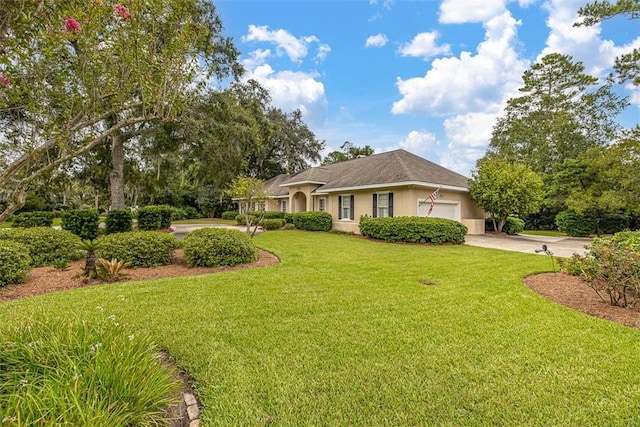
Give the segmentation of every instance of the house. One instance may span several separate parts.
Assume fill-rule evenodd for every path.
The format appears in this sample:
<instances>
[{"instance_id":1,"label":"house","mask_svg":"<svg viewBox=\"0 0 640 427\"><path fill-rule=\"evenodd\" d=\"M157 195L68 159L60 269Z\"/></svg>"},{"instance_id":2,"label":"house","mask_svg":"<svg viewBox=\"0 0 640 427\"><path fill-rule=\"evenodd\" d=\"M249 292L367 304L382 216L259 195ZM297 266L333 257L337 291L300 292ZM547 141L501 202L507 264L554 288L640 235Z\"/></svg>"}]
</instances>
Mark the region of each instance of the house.
<instances>
[{"instance_id":1,"label":"house","mask_svg":"<svg viewBox=\"0 0 640 427\"><path fill-rule=\"evenodd\" d=\"M456 220L467 226L470 234L483 234L485 213L471 201L468 189L468 178L406 151L400 149L325 166L313 167L295 174L284 174L276 176L265 183L265 190L271 195L264 208L268 211L296 212L313 211L327 211L333 216L333 229L359 233L359 216L427 216L431 204L428 197L439 187L439 195L429 216Z\"/></svg>"}]
</instances>

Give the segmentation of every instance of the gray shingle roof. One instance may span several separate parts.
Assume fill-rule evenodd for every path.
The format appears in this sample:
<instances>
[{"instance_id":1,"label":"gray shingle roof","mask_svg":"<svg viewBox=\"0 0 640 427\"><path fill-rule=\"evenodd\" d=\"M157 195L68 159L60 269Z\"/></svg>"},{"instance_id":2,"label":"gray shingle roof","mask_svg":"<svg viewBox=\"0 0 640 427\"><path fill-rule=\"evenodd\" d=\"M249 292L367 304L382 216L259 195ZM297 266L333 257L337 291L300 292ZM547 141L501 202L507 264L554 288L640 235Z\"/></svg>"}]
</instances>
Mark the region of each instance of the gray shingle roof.
<instances>
[{"instance_id":1,"label":"gray shingle roof","mask_svg":"<svg viewBox=\"0 0 640 427\"><path fill-rule=\"evenodd\" d=\"M273 197L277 197L288 196L289 192L288 187L281 187L280 185L292 176L288 174L281 174L266 181L264 185L264 189L269 195Z\"/></svg>"},{"instance_id":2,"label":"gray shingle roof","mask_svg":"<svg viewBox=\"0 0 640 427\"><path fill-rule=\"evenodd\" d=\"M325 166L314 167L293 175L281 181L279 185L293 185L297 183L316 183L321 185L314 191L321 192L342 189L411 182L456 187L468 189L468 181L466 177L406 151L400 149L392 151Z\"/></svg>"}]
</instances>

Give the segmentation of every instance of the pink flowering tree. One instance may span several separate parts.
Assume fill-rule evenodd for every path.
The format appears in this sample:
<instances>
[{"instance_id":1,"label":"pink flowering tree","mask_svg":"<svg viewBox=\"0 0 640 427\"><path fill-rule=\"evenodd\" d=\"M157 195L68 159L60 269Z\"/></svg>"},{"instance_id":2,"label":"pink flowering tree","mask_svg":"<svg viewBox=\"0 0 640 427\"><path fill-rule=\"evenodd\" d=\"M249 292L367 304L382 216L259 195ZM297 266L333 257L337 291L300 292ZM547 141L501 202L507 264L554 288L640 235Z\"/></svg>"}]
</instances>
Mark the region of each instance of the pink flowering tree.
<instances>
[{"instance_id":1,"label":"pink flowering tree","mask_svg":"<svg viewBox=\"0 0 640 427\"><path fill-rule=\"evenodd\" d=\"M124 209L124 188L123 165L127 144L134 144L138 135L151 125L175 119L191 99L212 80L238 76L242 71L236 60L238 55L229 38L223 37L221 22L210 2L205 0L160 0L128 1L92 0L42 1L16 0L7 3L0 14L0 207L0 223L23 205L26 192L42 179L79 156L91 154L101 145L109 145L112 154L111 185L111 206L115 209Z\"/></svg>"}]
</instances>

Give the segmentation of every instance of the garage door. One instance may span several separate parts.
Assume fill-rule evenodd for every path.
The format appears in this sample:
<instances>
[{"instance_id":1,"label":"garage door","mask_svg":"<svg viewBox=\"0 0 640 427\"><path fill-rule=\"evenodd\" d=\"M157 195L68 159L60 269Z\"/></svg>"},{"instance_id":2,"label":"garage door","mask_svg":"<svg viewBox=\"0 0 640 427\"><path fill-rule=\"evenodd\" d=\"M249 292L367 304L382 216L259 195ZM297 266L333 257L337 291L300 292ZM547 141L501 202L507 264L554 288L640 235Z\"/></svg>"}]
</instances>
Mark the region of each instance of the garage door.
<instances>
[{"instance_id":1,"label":"garage door","mask_svg":"<svg viewBox=\"0 0 640 427\"><path fill-rule=\"evenodd\" d=\"M460 203L442 203L436 202L431 213L429 217L450 219L454 220L459 221L461 220L460 213ZM431 203L420 203L418 211L418 216L427 216L428 211Z\"/></svg>"}]
</instances>

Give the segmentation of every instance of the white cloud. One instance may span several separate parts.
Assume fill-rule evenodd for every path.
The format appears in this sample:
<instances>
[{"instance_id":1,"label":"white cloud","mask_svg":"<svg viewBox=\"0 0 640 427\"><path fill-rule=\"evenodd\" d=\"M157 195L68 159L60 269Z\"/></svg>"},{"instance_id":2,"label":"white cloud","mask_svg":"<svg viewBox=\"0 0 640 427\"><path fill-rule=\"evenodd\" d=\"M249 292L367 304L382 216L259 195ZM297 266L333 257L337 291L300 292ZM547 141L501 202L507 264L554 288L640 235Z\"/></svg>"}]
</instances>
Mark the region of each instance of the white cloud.
<instances>
[{"instance_id":1,"label":"white cloud","mask_svg":"<svg viewBox=\"0 0 640 427\"><path fill-rule=\"evenodd\" d=\"M400 55L418 57L422 58L426 60L432 57L440 55L449 55L451 51L449 44L437 45L436 41L439 36L437 31L418 33L411 42L402 45L399 50Z\"/></svg>"},{"instance_id":2,"label":"white cloud","mask_svg":"<svg viewBox=\"0 0 640 427\"><path fill-rule=\"evenodd\" d=\"M489 20L495 16L502 14L505 10L505 0L444 0L440 6L439 22L449 24L477 22L484 22Z\"/></svg>"},{"instance_id":3,"label":"white cloud","mask_svg":"<svg viewBox=\"0 0 640 427\"><path fill-rule=\"evenodd\" d=\"M500 110L506 101L521 85L521 75L529 66L528 62L519 58L515 50L517 27L521 24L506 12L485 23L485 40L479 44L475 56L468 52L461 52L460 57L440 58L433 60L431 67L423 77L411 78L404 80L398 77L396 85L403 98L393 104L391 113L400 114L450 115L472 112L495 112Z\"/></svg>"},{"instance_id":4,"label":"white cloud","mask_svg":"<svg viewBox=\"0 0 640 427\"><path fill-rule=\"evenodd\" d=\"M386 35L379 33L380 34L373 35L368 37L365 43L365 47L382 47L386 45L388 41L388 39Z\"/></svg>"},{"instance_id":5,"label":"white cloud","mask_svg":"<svg viewBox=\"0 0 640 427\"><path fill-rule=\"evenodd\" d=\"M327 44L320 44L318 48L318 52L315 57L314 60L316 62L321 62L325 60L327 56L331 51L331 47Z\"/></svg>"},{"instance_id":6,"label":"white cloud","mask_svg":"<svg viewBox=\"0 0 640 427\"><path fill-rule=\"evenodd\" d=\"M497 113L481 113L469 113L451 118L444 121L445 134L448 142L447 149L440 157L440 161L441 165L469 177L470 172L475 166L476 161L484 155L492 134L492 129L498 115Z\"/></svg>"},{"instance_id":7,"label":"white cloud","mask_svg":"<svg viewBox=\"0 0 640 427\"><path fill-rule=\"evenodd\" d=\"M276 51L277 55L281 56L285 54L294 62L301 62L307 56L310 43L319 43L319 39L315 36L296 37L284 29L273 30L269 30L268 26L263 26L249 25L248 30L248 34L242 37L243 43L255 41L273 43L277 46ZM327 53L330 49L328 45L321 45L321 51Z\"/></svg>"},{"instance_id":8,"label":"white cloud","mask_svg":"<svg viewBox=\"0 0 640 427\"><path fill-rule=\"evenodd\" d=\"M438 141L436 137L432 132L421 131L411 130L405 139L399 143L400 148L410 151L423 151L426 149L434 148L432 147L439 145Z\"/></svg>"}]
</instances>

